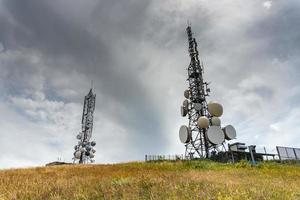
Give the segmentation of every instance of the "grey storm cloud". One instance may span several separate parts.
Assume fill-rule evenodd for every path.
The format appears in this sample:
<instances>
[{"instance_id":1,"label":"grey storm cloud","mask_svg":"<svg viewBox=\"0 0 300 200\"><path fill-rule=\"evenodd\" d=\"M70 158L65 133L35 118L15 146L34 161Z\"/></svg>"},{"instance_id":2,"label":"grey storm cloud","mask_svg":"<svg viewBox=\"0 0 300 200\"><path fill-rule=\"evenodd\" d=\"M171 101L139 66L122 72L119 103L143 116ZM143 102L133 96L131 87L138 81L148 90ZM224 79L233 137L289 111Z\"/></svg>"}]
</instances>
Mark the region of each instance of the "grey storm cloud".
<instances>
[{"instance_id":1,"label":"grey storm cloud","mask_svg":"<svg viewBox=\"0 0 300 200\"><path fill-rule=\"evenodd\" d=\"M270 55L275 56L279 59L289 59L290 56L294 56L299 54L299 44L300 40L299 29L300 24L299 20L300 14L298 11L300 7L299 2L295 1L278 1L276 7L274 5L274 11L272 12L266 17L259 20L252 26L247 30L250 37L259 39L264 41L264 47L261 51L266 52Z\"/></svg>"},{"instance_id":2,"label":"grey storm cloud","mask_svg":"<svg viewBox=\"0 0 300 200\"><path fill-rule=\"evenodd\" d=\"M87 79L94 80L97 96L97 109L106 118L117 124L125 127L131 134L128 142L132 144L127 148L132 148L136 151L144 147L151 149L153 143L160 144L156 149L164 148L164 144L151 138L163 138L160 128L160 121L158 112L149 100L143 84L134 70L128 65L135 65L139 58L134 54L130 54L131 58L120 58L115 51L121 40L138 37L138 30L142 30L143 22L147 3L131 2L119 3L115 1L98 2L86 20L93 24L89 27L88 23L75 21L76 19L68 18L63 10L58 9L62 1L44 1L4 1L3 4L9 13L6 17L11 17L15 24L9 24L9 20L3 20L7 31L0 37L6 49L26 51L30 50L38 53L41 58L43 66L31 66L35 63L27 61L23 58L12 62L5 82L10 94L14 91L18 90L22 91L31 84L36 82L26 82L37 76L43 76L46 84L44 91L47 98L52 99L56 97L61 100L57 91L61 90L61 85L56 85L56 81L60 82L60 79L67 79L69 83L65 87L81 90L81 96L77 97L76 101L81 103L84 93L89 87L82 88L76 84L77 80L73 80L68 77L71 70L88 77ZM111 140L120 140L114 137L114 133L110 133ZM63 101L69 100L67 95ZM94 30L94 25L99 26ZM13 33L13 36L7 35Z\"/></svg>"},{"instance_id":3,"label":"grey storm cloud","mask_svg":"<svg viewBox=\"0 0 300 200\"><path fill-rule=\"evenodd\" d=\"M94 137L97 142L97 162L113 162L143 159L144 154L168 154L183 153L184 147L178 142L177 131L179 125L188 121L180 118L178 109L183 99L182 92L187 86L185 69L189 63L185 30L188 19L192 24L194 34L197 39L201 56L205 66L205 78L211 82L212 94L211 98L221 101L224 105L224 123L233 123L237 127L241 140L273 145L281 140L269 139L293 123L293 117L300 115L299 109L278 109L277 113L266 111L281 107L288 101L297 106L299 93L297 87L299 40L299 3L293 0L271 2L269 7L263 7L264 1L238 1L234 4L230 4L225 1L211 2L189 0L184 3L180 1L96 0L53 0L49 1L31 0L0 0L0 37L1 49L0 56L0 81L1 85L0 106L9 118L0 118L0 125L4 125L7 131L0 133L6 139L0 143L0 150L4 151L10 142L21 136L19 144L24 146L24 152L10 151L8 156L1 156L0 161L8 163L1 167L39 165L63 155L68 161L72 156L72 148L76 142L75 135L80 129L80 119L83 97L88 91L92 79L97 96L96 105ZM294 141L299 136L291 133L283 141L285 145L297 145ZM31 155L32 142L35 150L40 149L42 159ZM268 133L265 140L259 140L261 133ZM260 121L254 117L262 115L266 117ZM284 92L283 87L291 87L291 90ZM284 112L289 112L289 117L282 117ZM256 132L251 131L253 126L257 127ZM287 96L281 100L279 96Z\"/></svg>"}]
</instances>

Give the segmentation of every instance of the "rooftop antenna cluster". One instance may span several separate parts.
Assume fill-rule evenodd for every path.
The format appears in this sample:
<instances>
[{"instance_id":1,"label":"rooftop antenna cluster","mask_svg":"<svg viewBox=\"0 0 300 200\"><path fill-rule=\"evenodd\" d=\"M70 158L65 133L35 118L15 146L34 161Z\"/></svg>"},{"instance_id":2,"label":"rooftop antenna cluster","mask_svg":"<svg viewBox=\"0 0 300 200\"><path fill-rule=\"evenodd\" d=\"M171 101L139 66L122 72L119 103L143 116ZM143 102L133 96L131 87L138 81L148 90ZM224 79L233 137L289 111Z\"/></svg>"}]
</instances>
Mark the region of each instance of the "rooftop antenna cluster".
<instances>
[{"instance_id":1,"label":"rooftop antenna cluster","mask_svg":"<svg viewBox=\"0 0 300 200\"><path fill-rule=\"evenodd\" d=\"M77 146L76 144L74 148L75 150L73 160L75 164L77 162L81 164L84 163L93 163L94 161L93 159L95 155L96 150L94 148L96 144L96 142L94 141L90 141L92 136L93 124L93 116L95 108L96 93L95 95L93 92L93 83L92 81L92 86L89 92L85 97L84 100L84 104L81 125L82 123L82 131L75 137L79 140Z\"/></svg>"},{"instance_id":2,"label":"rooftop antenna cluster","mask_svg":"<svg viewBox=\"0 0 300 200\"><path fill-rule=\"evenodd\" d=\"M191 61L187 69L188 73L188 77L187 80L189 84L188 89L184 91L184 95L185 99L181 107L181 116L183 117L188 116L189 122L189 126L183 125L180 127L179 134L180 141L185 144L185 157L188 159L192 159L197 157L202 158L209 158L212 154L225 148L224 143L225 139L230 140L236 138L236 132L233 126L231 124L221 129L221 121L219 117L223 114L223 106L217 102L211 102L207 103L206 97L208 97L211 89L208 87L208 83L204 81L203 76L204 71L203 64L199 59L199 54L196 40L193 36L189 21L186 30L188 38L188 50Z\"/></svg>"}]
</instances>

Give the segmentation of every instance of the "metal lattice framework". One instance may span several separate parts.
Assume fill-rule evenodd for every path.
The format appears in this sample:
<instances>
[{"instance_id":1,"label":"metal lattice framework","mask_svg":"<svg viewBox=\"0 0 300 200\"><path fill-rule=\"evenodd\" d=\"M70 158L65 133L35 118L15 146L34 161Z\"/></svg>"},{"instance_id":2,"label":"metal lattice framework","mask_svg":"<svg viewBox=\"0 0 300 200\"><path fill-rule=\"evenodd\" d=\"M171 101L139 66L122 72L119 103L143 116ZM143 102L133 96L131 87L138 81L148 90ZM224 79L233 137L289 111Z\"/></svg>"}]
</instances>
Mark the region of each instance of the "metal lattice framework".
<instances>
[{"instance_id":1,"label":"metal lattice framework","mask_svg":"<svg viewBox=\"0 0 300 200\"><path fill-rule=\"evenodd\" d=\"M199 116L206 116L210 118L207 108L206 96L209 96L210 89L208 87L208 83L203 81L203 64L200 63L198 50L197 49L197 43L195 38L193 38L192 31L189 25L186 30L188 37L189 48L188 49L191 61L188 67L188 77L187 81L189 82L189 102L188 109L189 127L191 131L191 139L189 143L185 144L186 149L185 152L185 157L191 159L195 157L199 157L201 158L208 157L209 149L209 144L206 138L206 129L198 128L197 124ZM195 103L201 104L201 109L195 109Z\"/></svg>"},{"instance_id":2,"label":"metal lattice framework","mask_svg":"<svg viewBox=\"0 0 300 200\"><path fill-rule=\"evenodd\" d=\"M74 162L78 161L80 163L85 163L94 162L93 158L96 151L93 148L96 144L95 140L91 142L90 140L92 136L93 124L93 115L95 108L95 106L96 94L93 93L93 89L91 88L89 92L85 97L84 100L84 104L82 118L82 130L77 136L78 141L78 145L75 146L74 159L73 157Z\"/></svg>"}]
</instances>

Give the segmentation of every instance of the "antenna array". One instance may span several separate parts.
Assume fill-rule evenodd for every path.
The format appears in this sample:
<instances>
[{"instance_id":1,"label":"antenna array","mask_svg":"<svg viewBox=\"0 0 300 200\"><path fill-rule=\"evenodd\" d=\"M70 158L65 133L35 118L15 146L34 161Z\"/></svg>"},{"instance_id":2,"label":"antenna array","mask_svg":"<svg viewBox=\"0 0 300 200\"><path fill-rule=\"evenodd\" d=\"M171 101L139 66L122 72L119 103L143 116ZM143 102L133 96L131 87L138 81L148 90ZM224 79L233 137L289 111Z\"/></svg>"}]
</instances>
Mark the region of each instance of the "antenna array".
<instances>
[{"instance_id":1,"label":"antenna array","mask_svg":"<svg viewBox=\"0 0 300 200\"><path fill-rule=\"evenodd\" d=\"M75 145L74 149L75 149L73 161L75 162L84 163L94 162L93 158L94 158L96 150L95 151L94 147L96 144L95 140L90 142L91 136L92 138L93 122L93 115L95 108L95 106L96 94L93 93L93 89L91 88L88 94L85 96L84 103L82 118L82 131L75 137L79 140L77 145Z\"/></svg>"},{"instance_id":2,"label":"antenna array","mask_svg":"<svg viewBox=\"0 0 300 200\"><path fill-rule=\"evenodd\" d=\"M210 94L210 89L207 82L204 81L203 76L204 71L203 68L203 63L199 59L199 53L197 47L197 43L195 38L193 38L192 31L189 23L186 32L187 32L189 48L188 49L191 61L187 69L188 73L188 78L189 88L183 92L185 99L181 108L181 114L183 117L188 116L189 122L188 127L184 125L180 127L179 134L181 142L185 144L185 158L192 159L195 157L206 158L210 157L211 152L217 150L218 152L220 147L224 147L224 143L225 139L234 139L236 135L235 129L230 125L233 129L228 128L226 129L230 137L226 137L227 134L221 128L221 121L219 118L223 113L223 109L222 105L216 102L211 102L207 103L206 98Z\"/></svg>"}]
</instances>

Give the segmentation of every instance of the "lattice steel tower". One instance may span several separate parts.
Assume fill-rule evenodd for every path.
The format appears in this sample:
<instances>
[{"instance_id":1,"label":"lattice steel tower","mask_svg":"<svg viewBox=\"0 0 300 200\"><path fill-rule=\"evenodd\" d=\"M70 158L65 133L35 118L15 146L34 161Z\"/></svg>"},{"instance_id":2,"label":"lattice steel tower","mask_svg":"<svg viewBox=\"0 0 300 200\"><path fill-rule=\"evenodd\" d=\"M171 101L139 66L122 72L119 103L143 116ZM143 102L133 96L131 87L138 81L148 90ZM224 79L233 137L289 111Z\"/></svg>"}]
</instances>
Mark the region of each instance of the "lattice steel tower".
<instances>
[{"instance_id":1,"label":"lattice steel tower","mask_svg":"<svg viewBox=\"0 0 300 200\"><path fill-rule=\"evenodd\" d=\"M180 127L179 134L180 141L185 144L185 156L187 159L200 158L210 158L215 157L220 152L225 150L225 140L231 140L236 138L236 131L232 125L228 125L222 128L220 116L221 117L223 113L223 106L219 103L215 101L211 101L207 104L206 97L209 96L210 90L208 87L208 83L203 80L203 65L199 59L199 54L197 48L197 42L193 37L191 28L188 24L187 31L189 48L188 49L191 61L188 67L188 78L189 88L184 93L185 99L181 108L181 114L183 117L188 116L189 122L189 126L183 125Z\"/></svg>"},{"instance_id":2,"label":"lattice steel tower","mask_svg":"<svg viewBox=\"0 0 300 200\"><path fill-rule=\"evenodd\" d=\"M188 43L189 45L188 50L191 60L187 70L188 70L188 76L189 90L185 90L185 95L189 101L188 102L187 112L189 120L189 128L191 132L191 137L188 143L184 144L186 148L185 153L186 158L202 157L200 158L208 157L209 145L206 136L206 129L200 128L197 127L199 116L207 116L209 119L209 114L207 108L206 96L209 96L210 89L208 87L208 83L203 81L203 65L204 64L200 63L198 50L197 49L197 43L195 38L193 38L192 31L189 25L186 30L188 38Z\"/></svg>"},{"instance_id":3,"label":"lattice steel tower","mask_svg":"<svg viewBox=\"0 0 300 200\"><path fill-rule=\"evenodd\" d=\"M93 93L93 89L91 88L89 92L85 97L84 100L84 104L82 118L82 130L77 136L78 141L78 145L75 146L74 159L73 157L74 162L78 161L79 163L83 163L94 162L94 160L93 159L96 151L93 147L96 145L96 141L90 141L91 137L92 137L93 123L93 115L95 108L95 106L96 94Z\"/></svg>"}]
</instances>

